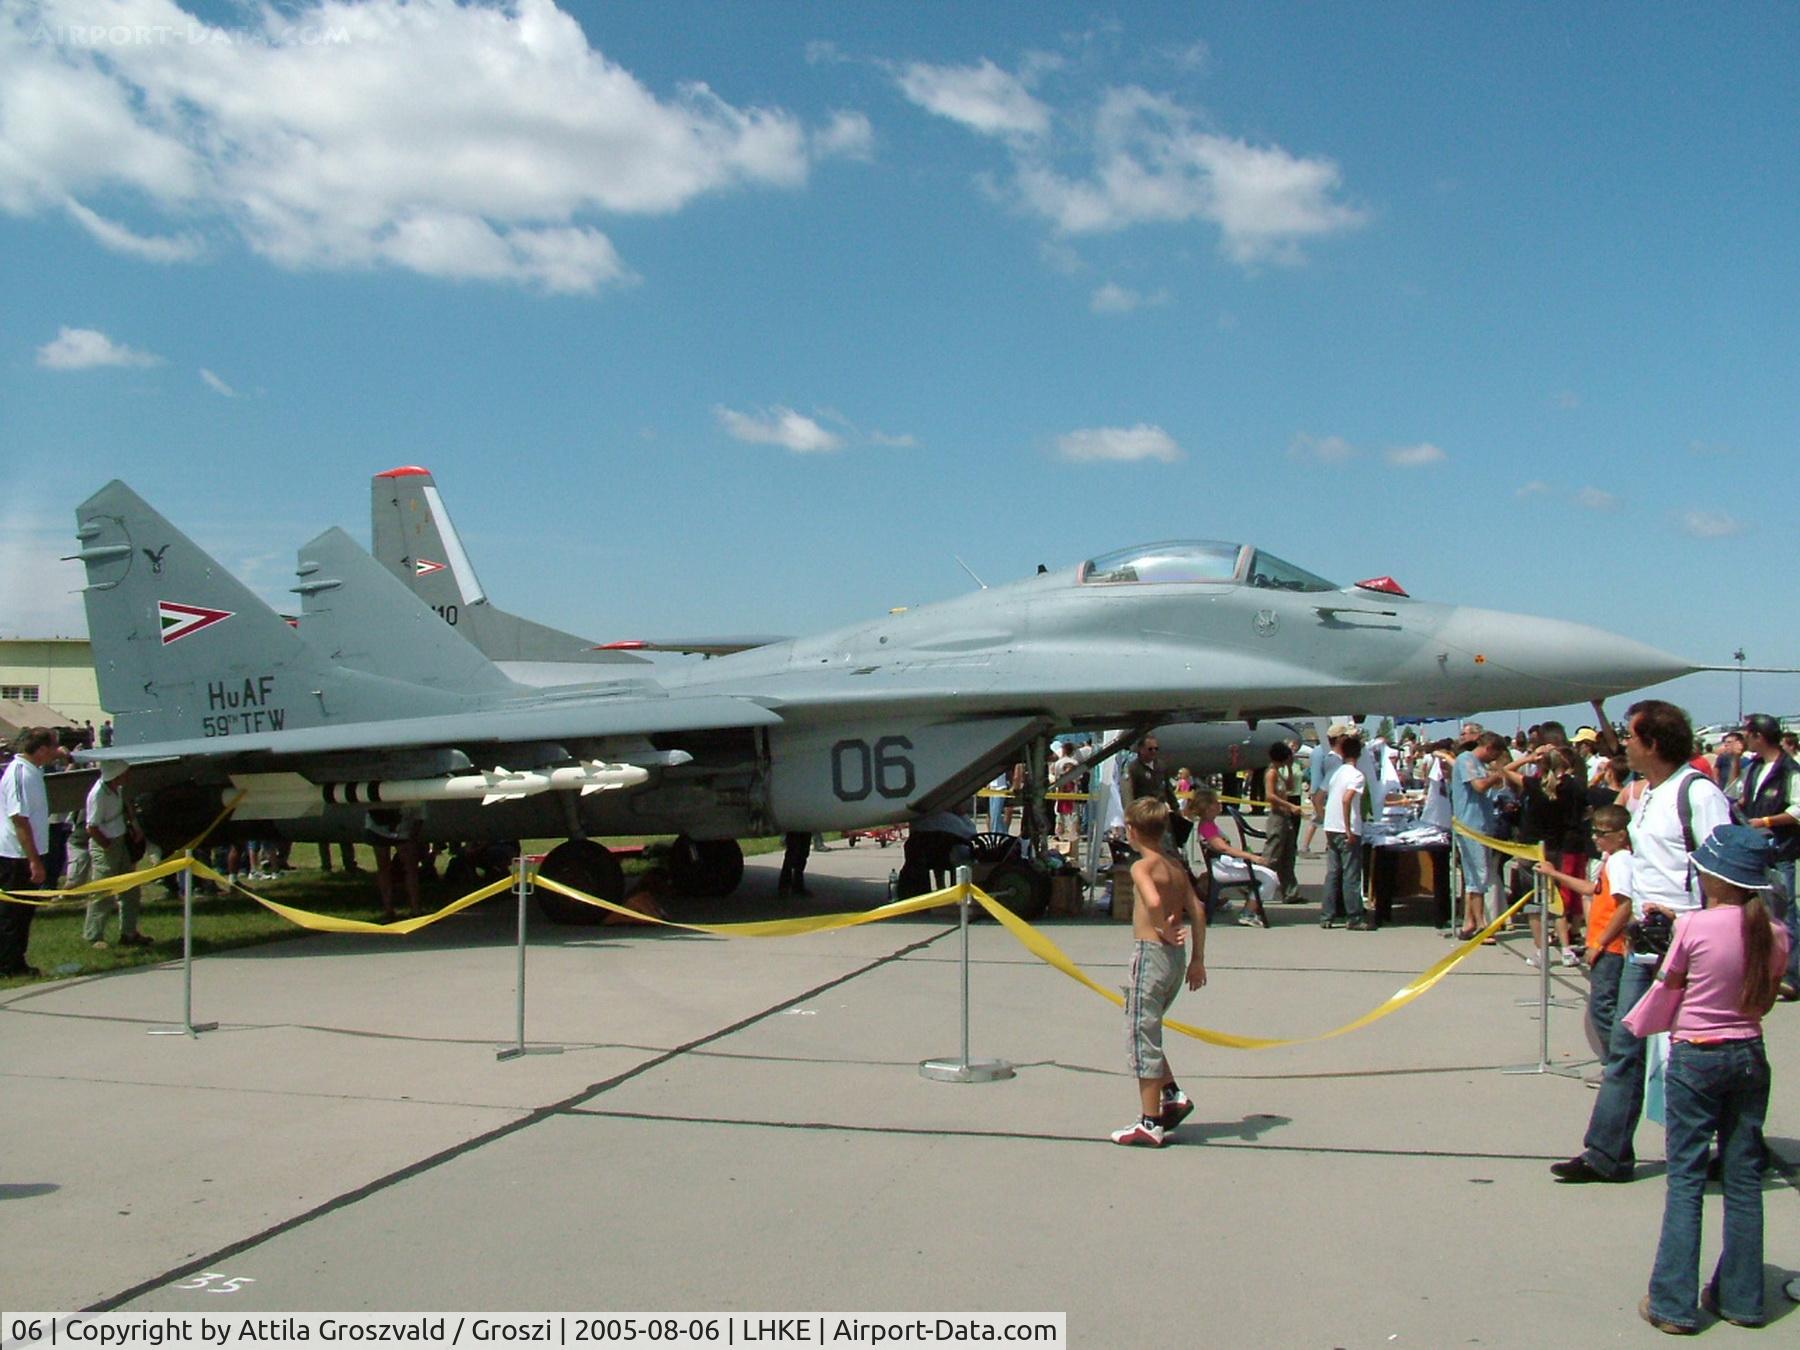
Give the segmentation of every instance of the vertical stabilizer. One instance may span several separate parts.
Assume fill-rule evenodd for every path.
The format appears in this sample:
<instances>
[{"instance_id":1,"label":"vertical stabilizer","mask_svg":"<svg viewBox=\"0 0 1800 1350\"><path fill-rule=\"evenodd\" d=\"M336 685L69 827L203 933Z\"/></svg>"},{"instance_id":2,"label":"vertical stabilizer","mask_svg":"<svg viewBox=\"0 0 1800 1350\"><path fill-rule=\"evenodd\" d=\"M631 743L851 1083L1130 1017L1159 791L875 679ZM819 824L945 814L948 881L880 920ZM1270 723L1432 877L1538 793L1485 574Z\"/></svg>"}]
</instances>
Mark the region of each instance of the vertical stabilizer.
<instances>
[{"instance_id":1,"label":"vertical stabilizer","mask_svg":"<svg viewBox=\"0 0 1800 1350\"><path fill-rule=\"evenodd\" d=\"M493 662L599 665L643 664L643 659L624 652L596 650L594 642L497 609L488 599L428 469L406 465L374 475L371 484L371 537L373 557Z\"/></svg>"},{"instance_id":2,"label":"vertical stabilizer","mask_svg":"<svg viewBox=\"0 0 1800 1350\"><path fill-rule=\"evenodd\" d=\"M341 529L333 527L303 546L298 555L296 591L303 601L298 633L333 662L389 678L460 693L512 693L517 688L480 652L454 630Z\"/></svg>"},{"instance_id":3,"label":"vertical stabilizer","mask_svg":"<svg viewBox=\"0 0 1800 1350\"><path fill-rule=\"evenodd\" d=\"M84 600L102 704L114 718L119 745L241 735L461 709L469 699L365 674L333 663L301 637L292 626L124 484L114 480L77 508L77 536L86 573Z\"/></svg>"}]
</instances>

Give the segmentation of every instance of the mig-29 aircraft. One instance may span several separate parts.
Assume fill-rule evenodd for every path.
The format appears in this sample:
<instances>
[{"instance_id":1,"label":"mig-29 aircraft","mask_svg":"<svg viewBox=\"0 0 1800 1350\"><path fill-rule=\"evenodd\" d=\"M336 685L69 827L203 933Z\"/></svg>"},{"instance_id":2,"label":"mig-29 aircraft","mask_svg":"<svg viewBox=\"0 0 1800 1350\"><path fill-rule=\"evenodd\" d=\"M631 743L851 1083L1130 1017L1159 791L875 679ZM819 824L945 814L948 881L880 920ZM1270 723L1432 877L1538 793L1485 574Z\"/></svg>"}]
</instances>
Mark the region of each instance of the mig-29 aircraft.
<instances>
[{"instance_id":1,"label":"mig-29 aircraft","mask_svg":"<svg viewBox=\"0 0 1800 1350\"><path fill-rule=\"evenodd\" d=\"M619 866L595 835L683 833L704 846L726 893L743 867L735 839L755 834L864 828L928 814L965 800L1003 761L1054 728L1147 727L1178 719L1262 721L1389 705L1443 714L1588 701L1676 677L1696 667L1642 644L1578 624L1412 600L1395 588L1339 587L1249 545L1178 541L1103 553L1077 565L807 638L785 640L680 666L594 665L587 681L538 688L515 680L453 631L339 529L301 549L299 625L292 627L121 482L113 481L76 509L85 602L102 703L115 718L115 745L86 757L141 765L134 784L166 804L164 835L189 833L241 794L237 817L290 839L359 839L370 805L407 804L430 841L567 837L543 862L546 875L611 899L623 889Z\"/></svg>"}]
</instances>

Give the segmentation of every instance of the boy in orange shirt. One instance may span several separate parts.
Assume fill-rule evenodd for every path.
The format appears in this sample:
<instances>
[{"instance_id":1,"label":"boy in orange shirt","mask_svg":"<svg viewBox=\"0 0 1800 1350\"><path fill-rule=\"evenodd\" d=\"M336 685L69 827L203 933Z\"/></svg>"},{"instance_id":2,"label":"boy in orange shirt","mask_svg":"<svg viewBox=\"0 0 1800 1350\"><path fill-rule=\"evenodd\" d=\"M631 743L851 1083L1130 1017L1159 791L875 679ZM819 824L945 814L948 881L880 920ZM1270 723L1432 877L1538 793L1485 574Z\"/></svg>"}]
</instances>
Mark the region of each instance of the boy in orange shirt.
<instances>
[{"instance_id":1,"label":"boy in orange shirt","mask_svg":"<svg viewBox=\"0 0 1800 1350\"><path fill-rule=\"evenodd\" d=\"M1602 1045L1608 1044L1617 1014L1618 991L1625 958L1625 930L1632 917L1631 893L1632 885L1628 811L1622 806L1606 805L1595 808L1590 822L1594 838L1602 857L1602 868L1595 881L1565 873L1547 862L1539 863L1536 870L1574 893L1590 898L1587 908L1588 923L1584 958L1590 972L1589 1015Z\"/></svg>"}]
</instances>

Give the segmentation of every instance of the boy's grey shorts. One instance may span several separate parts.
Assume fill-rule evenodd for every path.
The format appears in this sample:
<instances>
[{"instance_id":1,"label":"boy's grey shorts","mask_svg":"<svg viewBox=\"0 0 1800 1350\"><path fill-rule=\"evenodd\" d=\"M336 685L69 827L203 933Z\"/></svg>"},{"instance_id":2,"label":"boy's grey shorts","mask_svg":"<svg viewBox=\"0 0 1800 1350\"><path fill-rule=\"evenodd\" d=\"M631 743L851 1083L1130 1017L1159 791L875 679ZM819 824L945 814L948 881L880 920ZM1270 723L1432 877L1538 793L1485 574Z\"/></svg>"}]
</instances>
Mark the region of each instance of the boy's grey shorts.
<instances>
[{"instance_id":1,"label":"boy's grey shorts","mask_svg":"<svg viewBox=\"0 0 1800 1350\"><path fill-rule=\"evenodd\" d=\"M1182 987L1187 961L1186 947L1137 940L1128 967L1128 981L1124 988L1128 1058L1135 1078L1153 1079L1162 1077L1168 1069L1163 1049L1163 1018Z\"/></svg>"}]
</instances>

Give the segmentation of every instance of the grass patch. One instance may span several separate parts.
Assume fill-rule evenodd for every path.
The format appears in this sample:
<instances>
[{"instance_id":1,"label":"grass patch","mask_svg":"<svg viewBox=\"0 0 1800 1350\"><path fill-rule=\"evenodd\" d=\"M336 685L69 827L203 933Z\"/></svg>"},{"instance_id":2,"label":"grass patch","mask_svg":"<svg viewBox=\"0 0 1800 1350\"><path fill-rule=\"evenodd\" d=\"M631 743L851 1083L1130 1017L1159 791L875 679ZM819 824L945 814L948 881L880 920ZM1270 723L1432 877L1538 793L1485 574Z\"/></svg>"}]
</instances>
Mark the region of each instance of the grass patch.
<instances>
[{"instance_id":1,"label":"grass patch","mask_svg":"<svg viewBox=\"0 0 1800 1350\"><path fill-rule=\"evenodd\" d=\"M0 978L0 989L165 962L181 957L182 909L178 877L168 879L178 888L172 893L159 881L141 889L140 930L155 941L153 946L94 949L83 939L84 903L38 911L32 925L27 960L44 973L36 980L26 977ZM250 883L259 894L287 905L337 917L379 922L380 903L373 871L372 849L357 847L361 872L324 871L319 868L319 845L298 842L289 856L295 869L273 880ZM306 936L306 932L239 894L211 895L195 882L193 947L196 956ZM653 864L656 847L668 845L672 836L628 836L605 840L610 848L640 847L648 851L620 859L627 878ZM421 903L428 913L468 893L435 877L421 881ZM780 837L739 840L746 857L777 851L784 846ZM527 854L545 854L561 840L524 840ZM119 926L115 907L105 930L108 941L116 943Z\"/></svg>"}]
</instances>

